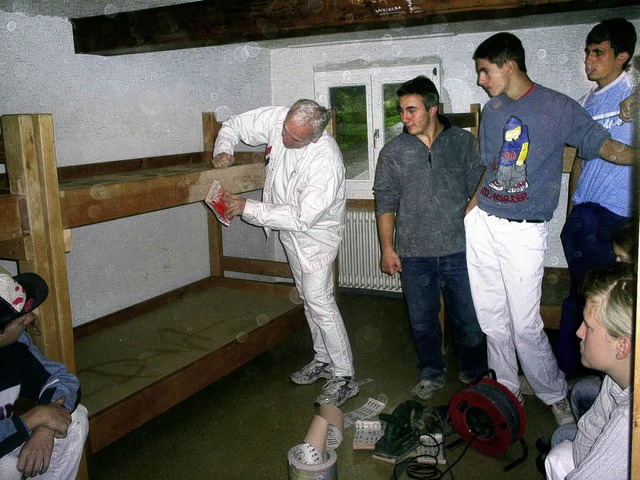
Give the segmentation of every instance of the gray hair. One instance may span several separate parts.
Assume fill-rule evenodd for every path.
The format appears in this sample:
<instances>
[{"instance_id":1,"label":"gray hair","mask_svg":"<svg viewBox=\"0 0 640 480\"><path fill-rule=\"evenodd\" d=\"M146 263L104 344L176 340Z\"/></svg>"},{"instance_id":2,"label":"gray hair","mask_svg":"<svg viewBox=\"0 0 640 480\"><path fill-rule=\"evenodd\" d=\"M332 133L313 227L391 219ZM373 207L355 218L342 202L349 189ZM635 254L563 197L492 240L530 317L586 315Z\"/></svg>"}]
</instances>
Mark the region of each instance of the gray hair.
<instances>
[{"instance_id":1,"label":"gray hair","mask_svg":"<svg viewBox=\"0 0 640 480\"><path fill-rule=\"evenodd\" d=\"M323 133L331 117L331 113L329 109L321 106L315 101L307 99L300 99L291 106L288 113L288 117L292 119L297 125L305 125L312 124L314 134L313 141L317 140Z\"/></svg>"}]
</instances>

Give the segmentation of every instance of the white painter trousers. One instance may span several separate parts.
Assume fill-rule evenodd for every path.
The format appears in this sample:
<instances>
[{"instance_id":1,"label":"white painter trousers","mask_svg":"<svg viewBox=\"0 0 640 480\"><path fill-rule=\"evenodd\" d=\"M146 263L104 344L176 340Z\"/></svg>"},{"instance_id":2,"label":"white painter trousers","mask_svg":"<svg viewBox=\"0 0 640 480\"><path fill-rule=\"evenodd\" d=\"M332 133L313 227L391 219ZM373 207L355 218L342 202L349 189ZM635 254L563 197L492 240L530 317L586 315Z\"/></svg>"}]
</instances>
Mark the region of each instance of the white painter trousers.
<instances>
[{"instance_id":1,"label":"white painter trousers","mask_svg":"<svg viewBox=\"0 0 640 480\"><path fill-rule=\"evenodd\" d=\"M550 451L545 460L545 468L547 480L564 480L567 475L575 469L575 466L573 456L573 449L572 442L568 440L565 440Z\"/></svg>"},{"instance_id":2,"label":"white painter trousers","mask_svg":"<svg viewBox=\"0 0 640 480\"><path fill-rule=\"evenodd\" d=\"M479 323L487 338L488 366L496 372L497 380L517 396L521 390L518 375L518 360L527 379L537 397L546 404L550 405L566 397L567 385L564 374L559 369L543 326L540 310L541 289L548 230L546 223L515 222L489 215L476 206L465 218L468 271L474 305Z\"/></svg>"},{"instance_id":3,"label":"white painter trousers","mask_svg":"<svg viewBox=\"0 0 640 480\"><path fill-rule=\"evenodd\" d=\"M87 437L89 426L86 408L80 404L72 414L66 437L61 439L55 439L49 467L45 473L36 477L39 480L72 480L76 478L85 441ZM17 470L17 464L22 445L0 459L0 480L19 480L23 478L22 473Z\"/></svg>"},{"instance_id":4,"label":"white painter trousers","mask_svg":"<svg viewBox=\"0 0 640 480\"><path fill-rule=\"evenodd\" d=\"M319 270L312 272L304 272L301 267L297 255L289 238L281 233L280 237L284 247L299 295L304 303L304 310L311 334L315 353L315 360L331 364L333 376L354 376L354 371L351 347L343 320L337 305L333 289L333 272L331 264Z\"/></svg>"}]
</instances>

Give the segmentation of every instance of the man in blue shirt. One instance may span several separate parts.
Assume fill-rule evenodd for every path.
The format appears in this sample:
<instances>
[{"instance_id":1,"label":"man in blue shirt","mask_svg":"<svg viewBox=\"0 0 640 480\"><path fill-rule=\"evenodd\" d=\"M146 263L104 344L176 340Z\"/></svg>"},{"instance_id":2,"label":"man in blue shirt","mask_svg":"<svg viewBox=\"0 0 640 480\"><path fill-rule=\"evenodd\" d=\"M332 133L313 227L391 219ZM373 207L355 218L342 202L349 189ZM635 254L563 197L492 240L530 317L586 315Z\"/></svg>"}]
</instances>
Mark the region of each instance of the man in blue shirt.
<instances>
[{"instance_id":1,"label":"man in blue shirt","mask_svg":"<svg viewBox=\"0 0 640 480\"><path fill-rule=\"evenodd\" d=\"M575 334L581 322L584 302L577 293L577 286L588 270L609 264L615 260L612 244L612 233L629 222L632 212L632 189L633 167L611 163L600 158L575 161L572 177L577 179L575 192L570 200L573 206L562 231L561 238L571 277L572 286L569 296L564 300L558 340L554 349L559 367L570 377L580 372L579 340ZM632 24L623 18L606 19L594 27L587 36L585 50L585 71L588 79L597 84L579 102L593 118L610 132L611 138L628 145L633 145L634 123L624 122L620 117L620 103L632 94L636 82L627 68L635 50L636 32Z\"/></svg>"}]
</instances>

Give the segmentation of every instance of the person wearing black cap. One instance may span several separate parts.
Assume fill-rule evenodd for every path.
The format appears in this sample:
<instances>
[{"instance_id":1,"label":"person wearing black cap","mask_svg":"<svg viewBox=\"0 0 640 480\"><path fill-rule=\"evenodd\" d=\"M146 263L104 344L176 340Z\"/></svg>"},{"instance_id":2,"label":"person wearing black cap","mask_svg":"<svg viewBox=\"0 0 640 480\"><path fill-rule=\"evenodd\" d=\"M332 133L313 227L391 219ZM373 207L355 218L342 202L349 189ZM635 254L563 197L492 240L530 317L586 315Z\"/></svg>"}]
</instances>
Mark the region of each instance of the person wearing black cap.
<instances>
[{"instance_id":1,"label":"person wearing black cap","mask_svg":"<svg viewBox=\"0 0 640 480\"><path fill-rule=\"evenodd\" d=\"M44 279L34 273L24 273L14 277L0 272L0 478L4 480L34 477L65 480L76 478L84 444L88 431L87 409L80 404L80 387L78 379L68 371L66 367L45 357L34 344L26 329L34 324L36 317L33 312L48 296L48 287ZM16 403L19 398L35 401L37 405L23 412L16 412Z\"/></svg>"}]
</instances>

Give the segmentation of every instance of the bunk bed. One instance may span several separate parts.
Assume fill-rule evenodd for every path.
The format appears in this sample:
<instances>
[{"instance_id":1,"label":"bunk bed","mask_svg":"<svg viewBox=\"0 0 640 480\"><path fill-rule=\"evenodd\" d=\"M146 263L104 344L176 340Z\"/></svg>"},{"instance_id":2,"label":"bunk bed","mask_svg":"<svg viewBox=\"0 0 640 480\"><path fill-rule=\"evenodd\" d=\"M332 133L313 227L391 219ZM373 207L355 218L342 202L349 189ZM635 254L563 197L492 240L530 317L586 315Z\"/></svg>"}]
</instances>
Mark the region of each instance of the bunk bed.
<instances>
[{"instance_id":1,"label":"bunk bed","mask_svg":"<svg viewBox=\"0 0 640 480\"><path fill-rule=\"evenodd\" d=\"M303 309L292 283L230 278L224 272L240 272L259 278L291 279L287 263L225 256L222 247L222 227L211 212L208 216L210 277L74 328L71 317L65 252L70 251L73 228L203 201L213 180L217 178L226 190L237 193L260 189L264 181L264 165L254 160L255 153L236 153L237 165L216 171L210 165L212 146L220 126L210 112L203 116L203 151L191 153L57 168L52 115L7 115L2 117L2 159L6 170L0 192L0 258L17 262L19 271L36 271L52 286L49 299L40 309L42 334L36 341L45 354L64 363L79 376L83 387L83 401L90 413L90 432L87 444L87 453L94 453L272 347L305 325Z\"/></svg>"},{"instance_id":2,"label":"bunk bed","mask_svg":"<svg viewBox=\"0 0 640 480\"><path fill-rule=\"evenodd\" d=\"M213 178L234 193L261 189L265 177L263 164L254 160L255 153L236 153L237 165L216 171L210 167L210 153L220 125L211 112L202 115L203 151L199 152L57 168L52 115L3 115L0 139L0 162L5 164L6 173L0 181L0 258L17 262L19 271L36 271L51 285L50 300L40 307L41 336L35 340L46 355L68 365L82 379L83 401L90 411L90 431L87 447L88 454L96 452L277 344L304 326L304 311L291 283L242 280L225 276L226 271L274 278L291 279L287 263L225 256L223 251L222 228L212 213L208 215L210 277L74 328L72 323L65 253L72 249L71 233L74 228L203 201ZM558 328L562 300L568 291L567 269L546 269L542 310L546 327ZM481 107L474 103L469 112L447 114L453 123L478 134ZM373 208L373 201L348 201L348 208ZM564 171L569 172L576 152L566 149Z\"/></svg>"}]
</instances>

